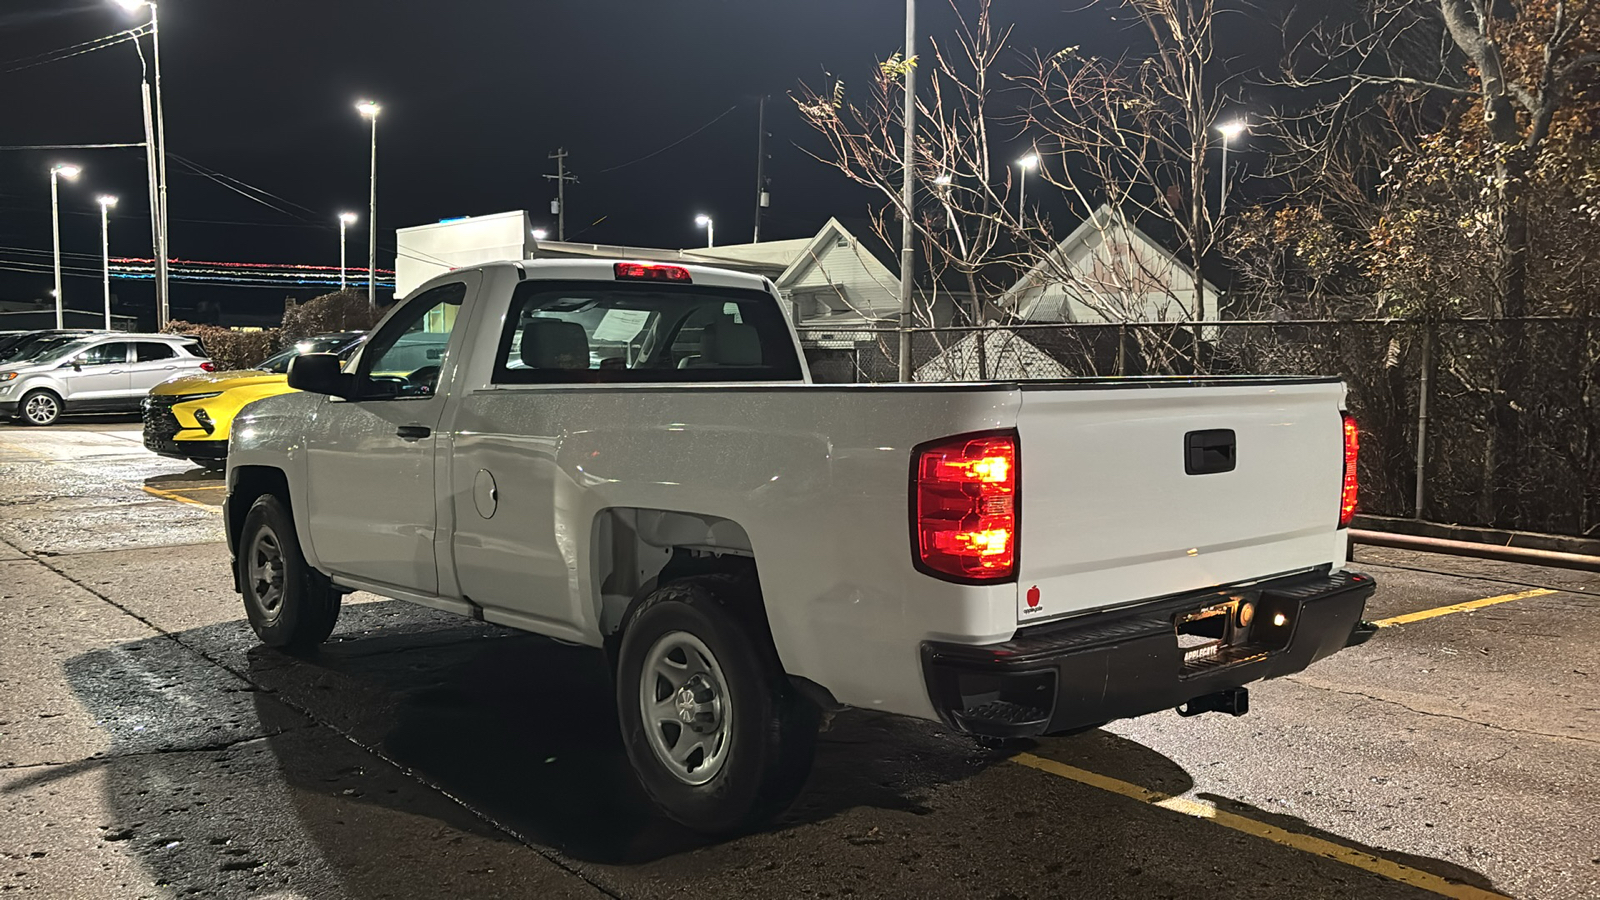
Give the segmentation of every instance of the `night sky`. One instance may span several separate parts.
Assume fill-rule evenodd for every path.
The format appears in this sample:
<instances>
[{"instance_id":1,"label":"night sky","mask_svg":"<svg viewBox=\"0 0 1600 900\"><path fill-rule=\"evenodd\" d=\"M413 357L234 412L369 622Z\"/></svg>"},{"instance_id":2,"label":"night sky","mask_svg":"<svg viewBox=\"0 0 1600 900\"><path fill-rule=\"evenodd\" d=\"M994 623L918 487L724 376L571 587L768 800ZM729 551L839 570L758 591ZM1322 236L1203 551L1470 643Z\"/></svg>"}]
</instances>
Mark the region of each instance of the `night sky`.
<instances>
[{"instance_id":1,"label":"night sky","mask_svg":"<svg viewBox=\"0 0 1600 900\"><path fill-rule=\"evenodd\" d=\"M352 103L367 95L385 105L379 128L379 266L393 267L393 229L451 217L526 208L553 230L549 153L563 144L581 184L569 189L568 239L649 246L696 246L705 239L692 220L699 211L715 216L720 244L749 241L753 210L757 95L768 94L773 204L762 230L767 240L808 236L830 215L862 217L877 200L803 152L817 146L785 95L802 81L825 86L825 71L842 75L856 92L866 89L872 64L902 45L904 4L893 0L579 0L568 2L271 0L161 0L163 86L169 151L316 211L287 214L254 203L172 161L168 168L172 254L187 259L337 265L337 211L363 214L350 236L351 264L364 264L368 134ZM0 14L0 145L141 141L140 63L131 43L12 73L17 60L100 37L147 20L147 11L130 16L108 0L7 0ZM89 269L65 282L69 307L99 307L97 192L122 196L112 224L112 256L151 255L142 149L0 153L0 266L41 263L39 275L0 270L0 300L46 297L50 286L49 163L68 159L86 167L79 184L63 185L63 244L69 263ZM1066 12L1079 5L1043 0L999 2L996 18L1017 24L1018 48L1079 45L1114 54L1127 35L1101 11ZM279 309L286 291L174 284L175 316L205 299L243 310ZM949 36L955 17L947 2L922 0L922 35ZM738 108L696 137L645 162L603 173L682 138L736 104ZM119 297L149 307L149 284L116 286Z\"/></svg>"}]
</instances>

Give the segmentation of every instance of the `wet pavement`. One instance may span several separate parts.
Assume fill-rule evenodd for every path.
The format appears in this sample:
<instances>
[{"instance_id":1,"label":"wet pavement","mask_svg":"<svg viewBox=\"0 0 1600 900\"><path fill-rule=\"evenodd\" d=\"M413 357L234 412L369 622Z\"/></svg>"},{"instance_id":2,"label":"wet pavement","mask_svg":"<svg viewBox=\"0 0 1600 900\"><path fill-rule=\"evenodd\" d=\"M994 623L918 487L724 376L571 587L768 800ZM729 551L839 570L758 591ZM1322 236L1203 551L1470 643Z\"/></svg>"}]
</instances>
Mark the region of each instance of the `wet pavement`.
<instances>
[{"instance_id":1,"label":"wet pavement","mask_svg":"<svg viewBox=\"0 0 1600 900\"><path fill-rule=\"evenodd\" d=\"M1600 897L1600 688L1600 576L1374 549L1358 551L1359 564L1381 580L1368 618L1390 618L1484 598L1524 595L1513 601L1383 628L1376 638L1293 677L1253 687L1251 714L1241 718L1163 714L1005 750L985 750L932 724L861 712L843 714L821 738L816 770L794 809L767 831L710 843L654 815L635 786L619 743L606 667L594 652L361 594L350 598L333 639L314 660L295 660L256 645L228 580L216 476L143 451L136 421L99 419L50 429L0 428L0 891L40 897L922 897Z\"/></svg>"}]
</instances>

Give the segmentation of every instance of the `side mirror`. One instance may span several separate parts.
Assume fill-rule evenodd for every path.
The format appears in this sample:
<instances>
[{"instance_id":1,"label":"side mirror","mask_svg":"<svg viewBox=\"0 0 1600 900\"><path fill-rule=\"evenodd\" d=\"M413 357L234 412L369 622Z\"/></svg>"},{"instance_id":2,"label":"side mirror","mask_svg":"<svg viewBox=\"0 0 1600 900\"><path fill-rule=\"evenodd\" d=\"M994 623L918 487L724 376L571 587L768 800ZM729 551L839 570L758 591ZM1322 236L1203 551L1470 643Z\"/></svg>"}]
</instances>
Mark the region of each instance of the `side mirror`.
<instances>
[{"instance_id":1,"label":"side mirror","mask_svg":"<svg viewBox=\"0 0 1600 900\"><path fill-rule=\"evenodd\" d=\"M297 356L290 361L287 372L288 386L298 391L342 397L348 396L348 380L342 373L340 363L336 354L328 353L310 353Z\"/></svg>"}]
</instances>

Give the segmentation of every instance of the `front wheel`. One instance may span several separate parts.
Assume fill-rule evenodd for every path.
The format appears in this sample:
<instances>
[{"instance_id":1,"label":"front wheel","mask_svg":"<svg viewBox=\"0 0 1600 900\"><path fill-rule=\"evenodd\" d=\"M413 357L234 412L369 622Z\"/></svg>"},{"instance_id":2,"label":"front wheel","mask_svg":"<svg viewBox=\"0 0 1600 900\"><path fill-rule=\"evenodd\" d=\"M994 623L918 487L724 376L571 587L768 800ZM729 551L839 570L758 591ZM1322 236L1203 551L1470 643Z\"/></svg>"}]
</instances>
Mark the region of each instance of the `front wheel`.
<instances>
[{"instance_id":1,"label":"front wheel","mask_svg":"<svg viewBox=\"0 0 1600 900\"><path fill-rule=\"evenodd\" d=\"M39 389L31 392L24 396L19 406L22 420L29 425L38 426L51 426L58 421L62 412L62 399L50 390Z\"/></svg>"},{"instance_id":2,"label":"front wheel","mask_svg":"<svg viewBox=\"0 0 1600 900\"><path fill-rule=\"evenodd\" d=\"M297 654L311 653L330 635L338 619L341 595L326 577L309 566L301 552L293 519L286 505L277 496L269 494L257 498L246 515L238 544L238 579L249 623L263 644Z\"/></svg>"},{"instance_id":3,"label":"front wheel","mask_svg":"<svg viewBox=\"0 0 1600 900\"><path fill-rule=\"evenodd\" d=\"M669 817L694 830L713 835L737 833L759 825L787 807L797 795L810 771L818 721L817 710L790 688L763 625L735 611L760 608L753 580L707 575L670 583L644 600L631 618L620 647L617 691L619 711L628 756L644 790Z\"/></svg>"}]
</instances>

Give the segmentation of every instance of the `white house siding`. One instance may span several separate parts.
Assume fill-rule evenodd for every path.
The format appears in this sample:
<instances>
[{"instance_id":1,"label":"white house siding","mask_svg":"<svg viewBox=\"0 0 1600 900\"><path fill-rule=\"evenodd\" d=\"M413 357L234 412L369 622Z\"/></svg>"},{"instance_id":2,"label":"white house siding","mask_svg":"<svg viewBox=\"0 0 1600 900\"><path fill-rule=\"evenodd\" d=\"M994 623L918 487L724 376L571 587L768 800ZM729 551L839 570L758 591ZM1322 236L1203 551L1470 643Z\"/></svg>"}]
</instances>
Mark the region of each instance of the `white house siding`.
<instances>
[{"instance_id":1,"label":"white house siding","mask_svg":"<svg viewBox=\"0 0 1600 900\"><path fill-rule=\"evenodd\" d=\"M835 232L814 243L814 248L798 259L779 287L794 301L798 318L802 320L838 312L855 312L867 318L889 317L898 314L898 283L869 252L848 238L840 239Z\"/></svg>"},{"instance_id":2,"label":"white house siding","mask_svg":"<svg viewBox=\"0 0 1600 900\"><path fill-rule=\"evenodd\" d=\"M1025 321L1036 322L1179 321L1195 317L1193 270L1137 232L1112 219L1103 208L1056 250L1064 259L1059 271L1039 269L1007 298ZM1207 282L1203 296L1203 319L1217 319L1221 292Z\"/></svg>"}]
</instances>

